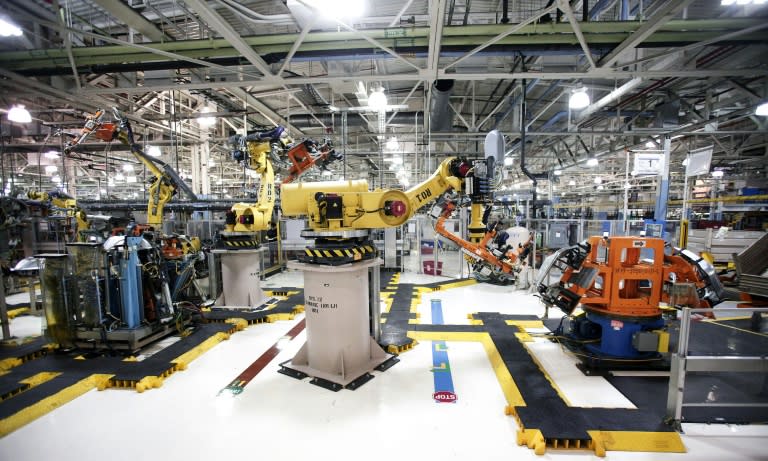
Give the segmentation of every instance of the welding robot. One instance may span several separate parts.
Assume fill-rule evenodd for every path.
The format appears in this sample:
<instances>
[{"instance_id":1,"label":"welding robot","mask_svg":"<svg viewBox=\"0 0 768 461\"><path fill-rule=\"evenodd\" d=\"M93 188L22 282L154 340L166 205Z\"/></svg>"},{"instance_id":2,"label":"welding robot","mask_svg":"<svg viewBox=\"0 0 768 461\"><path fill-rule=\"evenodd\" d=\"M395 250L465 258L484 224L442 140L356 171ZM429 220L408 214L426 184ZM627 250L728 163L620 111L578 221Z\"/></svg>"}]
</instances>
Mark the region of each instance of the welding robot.
<instances>
[{"instance_id":1,"label":"welding robot","mask_svg":"<svg viewBox=\"0 0 768 461\"><path fill-rule=\"evenodd\" d=\"M472 269L472 277L481 282L503 285L511 284L517 282L517 276L525 267L526 259L530 252L531 238L523 245L523 240L519 237L521 229L527 237L530 233L524 228L516 228L515 244L507 244L510 237L500 221L489 228L479 242L473 242L462 238L445 228L445 221L455 212L456 206L452 201L441 201L434 205L429 215L433 218L437 217L434 227L435 232L449 240L458 246ZM492 208L488 207L484 215L483 222L487 222L487 216Z\"/></svg>"},{"instance_id":2,"label":"welding robot","mask_svg":"<svg viewBox=\"0 0 768 461\"><path fill-rule=\"evenodd\" d=\"M299 255L299 262L289 262L289 267L303 271L307 341L292 360L281 364L280 373L302 379L311 375L313 383L335 391L343 388L354 389L371 379L370 370L384 370L398 360L384 351L379 343L380 331L379 268L381 261L370 235L372 230L402 225L420 209L436 200L447 191L452 190L471 198L471 221L468 228L470 241L480 242L487 228L482 221L482 207L489 201L494 170L503 155L504 140L501 134L494 130L486 138L486 158L475 160L453 157L445 159L427 180L407 190L381 189L370 191L365 180L288 184L281 186L281 208L284 216L307 217L308 226L301 235L315 242Z\"/></svg>"},{"instance_id":3,"label":"welding robot","mask_svg":"<svg viewBox=\"0 0 768 461\"><path fill-rule=\"evenodd\" d=\"M546 307L556 307L566 314L555 334L564 339L567 345L577 346L588 365L631 364L651 363L660 360L668 348L669 337L663 316L662 303L674 309L686 306L695 308L712 307L724 300L725 291L712 266L706 260L687 250L671 249L671 254L665 253L666 242L659 238L626 236L604 237L594 236L581 243L558 251L546 258L542 265L537 282L537 291ZM573 314L578 306L583 313Z\"/></svg>"}]
</instances>

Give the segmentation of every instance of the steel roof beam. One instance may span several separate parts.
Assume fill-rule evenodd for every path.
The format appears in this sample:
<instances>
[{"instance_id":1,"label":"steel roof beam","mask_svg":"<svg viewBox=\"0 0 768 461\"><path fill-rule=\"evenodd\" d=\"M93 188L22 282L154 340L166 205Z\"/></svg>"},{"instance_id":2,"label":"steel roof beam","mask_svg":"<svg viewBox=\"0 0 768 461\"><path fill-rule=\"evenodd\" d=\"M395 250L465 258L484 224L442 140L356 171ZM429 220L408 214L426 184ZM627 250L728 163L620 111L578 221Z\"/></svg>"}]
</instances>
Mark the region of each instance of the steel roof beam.
<instances>
[{"instance_id":1,"label":"steel roof beam","mask_svg":"<svg viewBox=\"0 0 768 461\"><path fill-rule=\"evenodd\" d=\"M664 4L650 20L644 24L617 46L607 55L600 60L598 64L601 68L607 68L612 66L619 59L620 55L626 51L634 48L640 44L648 37L674 17L677 13L694 1L692 0L667 1Z\"/></svg>"},{"instance_id":2,"label":"steel roof beam","mask_svg":"<svg viewBox=\"0 0 768 461\"><path fill-rule=\"evenodd\" d=\"M168 37L150 21L120 0L92 0L97 4L106 10L122 23L139 32L144 36L153 41L163 41Z\"/></svg>"},{"instance_id":3,"label":"steel roof beam","mask_svg":"<svg viewBox=\"0 0 768 461\"><path fill-rule=\"evenodd\" d=\"M282 79L272 73L270 67L252 47L244 41L242 37L216 12L212 10L204 0L185 0L185 3L191 8L207 23L215 30L260 72L264 75L264 80L270 83L278 83L282 84Z\"/></svg>"},{"instance_id":4,"label":"steel roof beam","mask_svg":"<svg viewBox=\"0 0 768 461\"><path fill-rule=\"evenodd\" d=\"M500 33L486 42L475 48L463 56L448 64L443 69L443 71L459 63L508 36L517 32L536 21L542 16L551 12L558 8L557 6L553 6L535 13L525 21L513 25L506 30Z\"/></svg>"},{"instance_id":5,"label":"steel roof beam","mask_svg":"<svg viewBox=\"0 0 768 461\"><path fill-rule=\"evenodd\" d=\"M597 66L593 58L588 44L585 38L578 21L568 1L566 0L557 0L560 9L564 11L582 48L585 54L585 57L588 61L591 69Z\"/></svg>"}]
</instances>

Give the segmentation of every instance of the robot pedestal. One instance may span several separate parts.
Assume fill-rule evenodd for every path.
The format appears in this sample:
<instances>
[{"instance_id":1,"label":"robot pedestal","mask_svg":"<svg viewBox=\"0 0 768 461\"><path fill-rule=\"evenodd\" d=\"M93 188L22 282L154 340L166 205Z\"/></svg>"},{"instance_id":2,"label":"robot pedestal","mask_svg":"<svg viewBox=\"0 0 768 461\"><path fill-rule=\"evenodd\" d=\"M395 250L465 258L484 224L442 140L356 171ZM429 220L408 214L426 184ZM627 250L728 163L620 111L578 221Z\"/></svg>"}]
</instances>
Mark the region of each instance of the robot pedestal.
<instances>
[{"instance_id":1,"label":"robot pedestal","mask_svg":"<svg viewBox=\"0 0 768 461\"><path fill-rule=\"evenodd\" d=\"M222 291L214 306L222 308L251 308L259 306L265 303L267 299L260 287L260 278L262 269L261 264L263 254L266 250L264 247L255 249L221 250L211 251L220 259L221 265Z\"/></svg>"},{"instance_id":2,"label":"robot pedestal","mask_svg":"<svg viewBox=\"0 0 768 461\"><path fill-rule=\"evenodd\" d=\"M287 267L303 270L304 282L307 341L292 360L283 364L280 372L300 379L309 376L313 377L312 383L336 391L342 388L355 389L374 377L368 373L375 369L382 371L399 361L391 355L385 353L375 340L379 319L378 267L381 263L380 259L335 266L290 262Z\"/></svg>"}]
</instances>

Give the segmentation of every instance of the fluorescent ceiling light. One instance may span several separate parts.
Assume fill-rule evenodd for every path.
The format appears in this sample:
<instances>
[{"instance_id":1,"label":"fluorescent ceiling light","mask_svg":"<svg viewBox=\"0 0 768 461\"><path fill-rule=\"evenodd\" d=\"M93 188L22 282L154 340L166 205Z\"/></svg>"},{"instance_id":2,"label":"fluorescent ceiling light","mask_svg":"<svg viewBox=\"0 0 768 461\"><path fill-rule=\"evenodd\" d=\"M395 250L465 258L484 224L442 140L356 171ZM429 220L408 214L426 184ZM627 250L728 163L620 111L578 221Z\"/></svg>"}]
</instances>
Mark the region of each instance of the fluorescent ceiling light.
<instances>
[{"instance_id":1,"label":"fluorescent ceiling light","mask_svg":"<svg viewBox=\"0 0 768 461\"><path fill-rule=\"evenodd\" d=\"M134 166L131 164L125 164L122 166L122 170L125 172L130 172L134 171Z\"/></svg>"},{"instance_id":2,"label":"fluorescent ceiling light","mask_svg":"<svg viewBox=\"0 0 768 461\"><path fill-rule=\"evenodd\" d=\"M597 190L604 190L604 186L602 185L598 185L597 188Z\"/></svg>"},{"instance_id":3,"label":"fluorescent ceiling light","mask_svg":"<svg viewBox=\"0 0 768 461\"><path fill-rule=\"evenodd\" d=\"M713 178L722 178L724 174L725 173L721 170L715 170L711 173Z\"/></svg>"},{"instance_id":4,"label":"fluorescent ceiling light","mask_svg":"<svg viewBox=\"0 0 768 461\"><path fill-rule=\"evenodd\" d=\"M602 178L600 177L595 177L594 179L594 183L597 184L602 184Z\"/></svg>"},{"instance_id":5,"label":"fluorescent ceiling light","mask_svg":"<svg viewBox=\"0 0 768 461\"><path fill-rule=\"evenodd\" d=\"M511 157L505 157L503 162L504 166L512 166L514 163L514 159Z\"/></svg>"},{"instance_id":6,"label":"fluorescent ceiling light","mask_svg":"<svg viewBox=\"0 0 768 461\"><path fill-rule=\"evenodd\" d=\"M393 136L385 143L385 148L390 151L395 151L399 149L399 143L397 137Z\"/></svg>"},{"instance_id":7,"label":"fluorescent ceiling light","mask_svg":"<svg viewBox=\"0 0 768 461\"><path fill-rule=\"evenodd\" d=\"M762 116L768 116L768 102L765 102L756 107L755 114L755 115Z\"/></svg>"},{"instance_id":8,"label":"fluorescent ceiling light","mask_svg":"<svg viewBox=\"0 0 768 461\"><path fill-rule=\"evenodd\" d=\"M196 119L201 128L208 128L212 126L216 123L216 118L202 115ZM203 107L200 112L201 114L205 114L214 112L212 108L208 107Z\"/></svg>"},{"instance_id":9,"label":"fluorescent ceiling light","mask_svg":"<svg viewBox=\"0 0 768 461\"><path fill-rule=\"evenodd\" d=\"M6 37L13 36L17 37L22 35L22 30L17 26L7 21L0 19L0 36Z\"/></svg>"},{"instance_id":10,"label":"fluorescent ceiling light","mask_svg":"<svg viewBox=\"0 0 768 461\"><path fill-rule=\"evenodd\" d=\"M345 0L300 0L305 4L316 9L323 16L333 19L353 19L362 17L365 11L365 2L362 0L355 0L351 1Z\"/></svg>"},{"instance_id":11,"label":"fluorescent ceiling light","mask_svg":"<svg viewBox=\"0 0 768 461\"><path fill-rule=\"evenodd\" d=\"M562 174L562 170L558 169L555 169L554 171L554 175L557 176L563 175Z\"/></svg>"},{"instance_id":12,"label":"fluorescent ceiling light","mask_svg":"<svg viewBox=\"0 0 768 461\"><path fill-rule=\"evenodd\" d=\"M31 116L28 110L25 109L24 105L14 105L9 111L7 116L8 120L13 122L20 123L31 123Z\"/></svg>"},{"instance_id":13,"label":"fluorescent ceiling light","mask_svg":"<svg viewBox=\"0 0 768 461\"><path fill-rule=\"evenodd\" d=\"M568 184L570 186L575 186L576 184L575 180L570 180Z\"/></svg>"},{"instance_id":14,"label":"fluorescent ceiling light","mask_svg":"<svg viewBox=\"0 0 768 461\"><path fill-rule=\"evenodd\" d=\"M114 180L117 181L121 181L125 180L125 176L121 173L119 171L116 175L115 173Z\"/></svg>"},{"instance_id":15,"label":"fluorescent ceiling light","mask_svg":"<svg viewBox=\"0 0 768 461\"><path fill-rule=\"evenodd\" d=\"M582 88L574 91L571 95L569 101L569 106L571 109L578 110L583 109L590 105L591 101L589 96L584 88Z\"/></svg>"},{"instance_id":16,"label":"fluorescent ceiling light","mask_svg":"<svg viewBox=\"0 0 768 461\"><path fill-rule=\"evenodd\" d=\"M148 146L147 149L147 155L155 157L160 157L161 155L161 151L159 147L155 146Z\"/></svg>"},{"instance_id":17,"label":"fluorescent ceiling light","mask_svg":"<svg viewBox=\"0 0 768 461\"><path fill-rule=\"evenodd\" d=\"M48 175L52 175L52 174L57 172L58 171L58 167L55 165L49 165L45 166L45 173Z\"/></svg>"},{"instance_id":18,"label":"fluorescent ceiling light","mask_svg":"<svg viewBox=\"0 0 768 461\"><path fill-rule=\"evenodd\" d=\"M598 165L598 161L596 158L592 157L587 160L586 165L590 167L594 167Z\"/></svg>"},{"instance_id":19,"label":"fluorescent ceiling light","mask_svg":"<svg viewBox=\"0 0 768 461\"><path fill-rule=\"evenodd\" d=\"M379 89L372 91L368 99L368 105L370 109L380 111L386 109L387 103L387 98L384 92L384 88L379 88Z\"/></svg>"},{"instance_id":20,"label":"fluorescent ceiling light","mask_svg":"<svg viewBox=\"0 0 768 461\"><path fill-rule=\"evenodd\" d=\"M45 153L44 156L49 159L58 159L59 157L59 156L58 152L52 150Z\"/></svg>"}]
</instances>

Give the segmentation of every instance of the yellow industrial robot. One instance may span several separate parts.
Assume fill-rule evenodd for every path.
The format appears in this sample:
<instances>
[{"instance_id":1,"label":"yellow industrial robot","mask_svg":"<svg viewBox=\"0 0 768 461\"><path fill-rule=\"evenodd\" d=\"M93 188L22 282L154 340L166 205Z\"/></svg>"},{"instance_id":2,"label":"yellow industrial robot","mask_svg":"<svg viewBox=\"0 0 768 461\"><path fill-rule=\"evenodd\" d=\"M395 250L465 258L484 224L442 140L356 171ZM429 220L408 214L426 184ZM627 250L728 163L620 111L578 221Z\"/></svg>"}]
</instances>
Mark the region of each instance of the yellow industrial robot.
<instances>
[{"instance_id":1,"label":"yellow industrial robot","mask_svg":"<svg viewBox=\"0 0 768 461\"><path fill-rule=\"evenodd\" d=\"M83 142L92 134L97 138L106 141L118 140L129 147L131 153L155 176L148 189L149 197L147 209L147 224L159 231L162 226L164 208L180 188L192 201L198 201L197 197L191 189L178 175L172 167L161 160L147 155L135 140L131 125L128 119L115 108L113 112L115 123L102 121L105 113L102 109L92 115L88 115L86 123L80 134L68 142L64 150L67 153Z\"/></svg>"},{"instance_id":2,"label":"yellow industrial robot","mask_svg":"<svg viewBox=\"0 0 768 461\"><path fill-rule=\"evenodd\" d=\"M60 191L54 190L49 192L33 191L29 191L27 195L29 199L41 202L47 203L50 209L54 213L63 213L64 216L75 218L76 223L74 240L81 240L86 231L89 229L89 225L86 212L77 205L76 199Z\"/></svg>"},{"instance_id":3,"label":"yellow industrial robot","mask_svg":"<svg viewBox=\"0 0 768 461\"><path fill-rule=\"evenodd\" d=\"M369 191L367 181L340 181L282 185L281 191L281 208L284 216L307 216L308 226L301 235L314 240L314 245L305 249L296 263L290 262L289 266L303 271L307 342L290 361L281 364L280 373L300 379L311 376L312 383L336 391L343 388L355 389L374 377L369 372L375 369L383 371L398 361L383 350L380 340L379 258L369 235L370 230L402 225L420 209L451 189L471 197L473 210L469 228L470 238L480 242L486 231L482 221L482 207L490 198L495 161L503 155L503 138L496 130L486 137L486 158L479 160L449 158L442 162L434 174L425 181L406 191L389 189Z\"/></svg>"},{"instance_id":4,"label":"yellow industrial robot","mask_svg":"<svg viewBox=\"0 0 768 461\"><path fill-rule=\"evenodd\" d=\"M480 242L485 234L486 228L482 221L483 207L490 197L495 155L491 155L483 160L471 160L453 157L444 160L430 178L406 191L391 189L369 191L367 181L361 180L289 184L283 185L281 189L281 209L284 216L307 216L309 229L302 231L302 237L315 239L315 246L307 249L299 259L303 262L337 265L376 257L376 251L368 238L369 230L402 225L420 209L450 190L469 196L472 201L469 229L469 241ZM503 143L500 134L494 134L494 138Z\"/></svg>"},{"instance_id":5,"label":"yellow industrial robot","mask_svg":"<svg viewBox=\"0 0 768 461\"><path fill-rule=\"evenodd\" d=\"M228 140L233 147L232 155L233 159L243 164L245 168L260 174L260 184L256 203L237 203L226 213L225 230L220 232L220 246L231 249L246 248L255 248L259 246L258 233L269 229L273 219L275 199L274 171L270 158L278 158L280 151L284 150L291 141L287 136L283 127L279 126L269 131L251 133L246 136L238 135L233 136Z\"/></svg>"}]
</instances>

